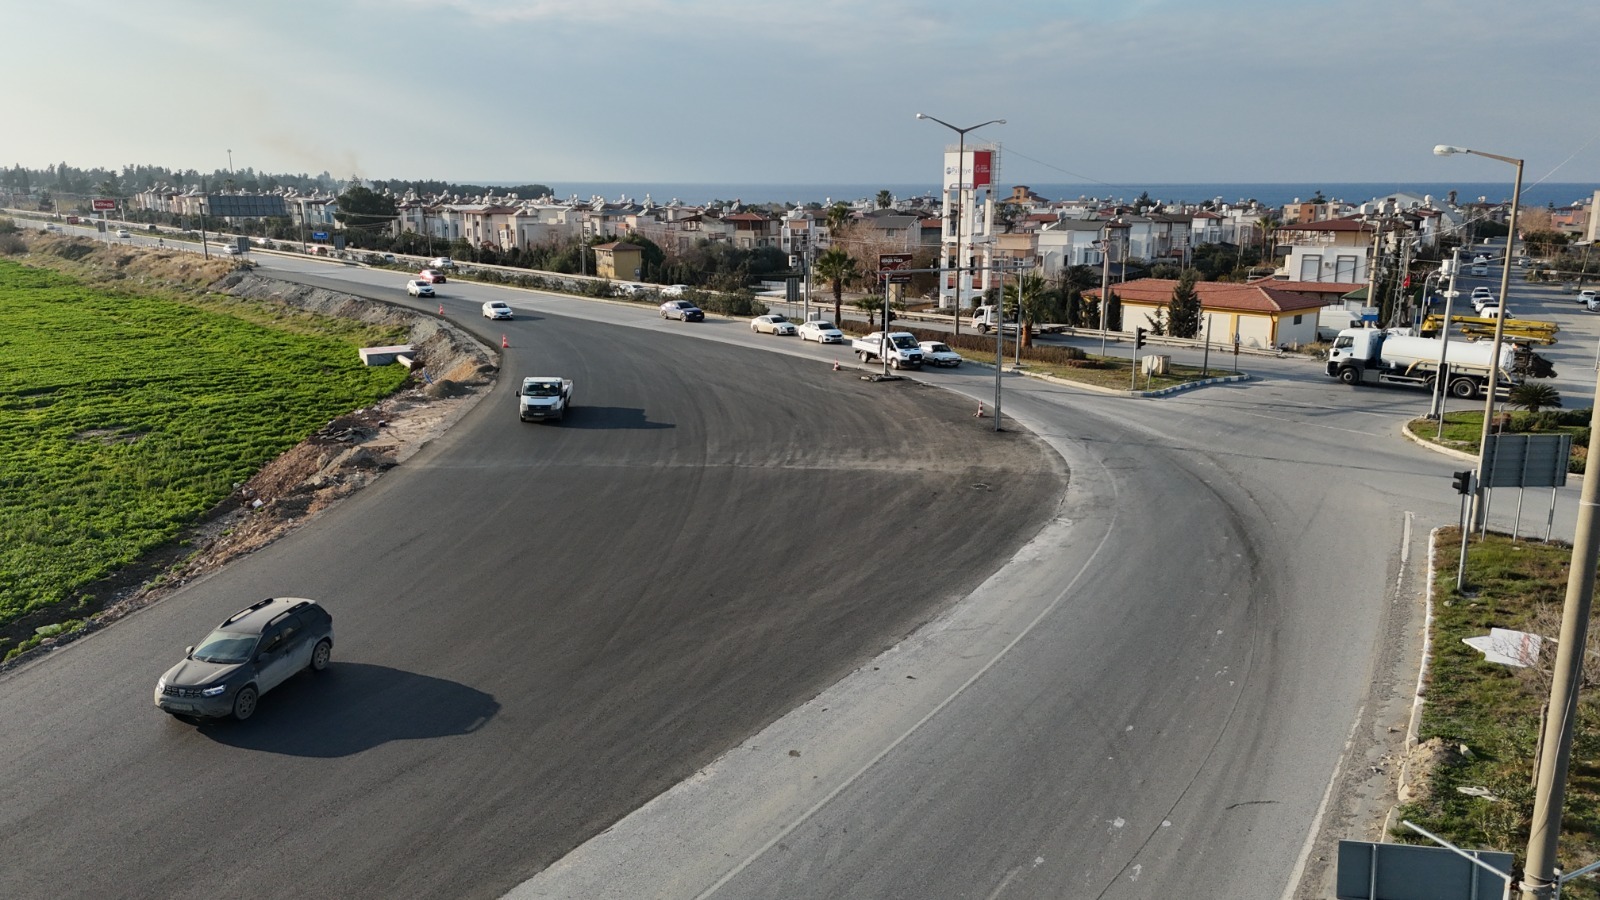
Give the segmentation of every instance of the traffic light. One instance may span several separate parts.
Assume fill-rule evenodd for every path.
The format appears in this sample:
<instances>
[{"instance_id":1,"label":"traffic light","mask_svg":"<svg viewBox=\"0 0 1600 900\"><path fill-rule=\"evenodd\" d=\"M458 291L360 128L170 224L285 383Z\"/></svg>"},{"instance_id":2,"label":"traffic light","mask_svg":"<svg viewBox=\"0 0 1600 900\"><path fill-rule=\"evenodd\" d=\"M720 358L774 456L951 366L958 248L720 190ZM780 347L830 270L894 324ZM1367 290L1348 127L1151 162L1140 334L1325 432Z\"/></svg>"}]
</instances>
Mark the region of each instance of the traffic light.
<instances>
[{"instance_id":1,"label":"traffic light","mask_svg":"<svg viewBox=\"0 0 1600 900\"><path fill-rule=\"evenodd\" d=\"M1140 349L1145 345L1145 341L1147 332L1146 328L1138 327L1136 329L1134 349L1136 350Z\"/></svg>"},{"instance_id":2,"label":"traffic light","mask_svg":"<svg viewBox=\"0 0 1600 900\"><path fill-rule=\"evenodd\" d=\"M1453 485L1458 493L1464 495L1472 493L1472 487L1473 473L1470 469L1453 473Z\"/></svg>"}]
</instances>

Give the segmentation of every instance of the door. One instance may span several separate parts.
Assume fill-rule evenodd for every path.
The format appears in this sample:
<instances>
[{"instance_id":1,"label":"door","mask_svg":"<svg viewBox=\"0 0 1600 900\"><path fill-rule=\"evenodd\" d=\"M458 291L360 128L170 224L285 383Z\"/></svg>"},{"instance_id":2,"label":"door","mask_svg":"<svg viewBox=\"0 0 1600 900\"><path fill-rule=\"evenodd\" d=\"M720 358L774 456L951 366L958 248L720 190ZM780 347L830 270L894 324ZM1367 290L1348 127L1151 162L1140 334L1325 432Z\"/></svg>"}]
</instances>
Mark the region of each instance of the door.
<instances>
[{"instance_id":1,"label":"door","mask_svg":"<svg viewBox=\"0 0 1600 900\"><path fill-rule=\"evenodd\" d=\"M290 617L272 626L264 634L257 657L258 686L260 693L264 693L281 683L298 670L294 665L292 655L296 636L301 633L296 619Z\"/></svg>"},{"instance_id":2,"label":"door","mask_svg":"<svg viewBox=\"0 0 1600 900\"><path fill-rule=\"evenodd\" d=\"M1320 254L1314 255L1308 254L1301 257L1299 280L1307 282L1316 282L1321 281L1321 272L1322 258Z\"/></svg>"}]
</instances>

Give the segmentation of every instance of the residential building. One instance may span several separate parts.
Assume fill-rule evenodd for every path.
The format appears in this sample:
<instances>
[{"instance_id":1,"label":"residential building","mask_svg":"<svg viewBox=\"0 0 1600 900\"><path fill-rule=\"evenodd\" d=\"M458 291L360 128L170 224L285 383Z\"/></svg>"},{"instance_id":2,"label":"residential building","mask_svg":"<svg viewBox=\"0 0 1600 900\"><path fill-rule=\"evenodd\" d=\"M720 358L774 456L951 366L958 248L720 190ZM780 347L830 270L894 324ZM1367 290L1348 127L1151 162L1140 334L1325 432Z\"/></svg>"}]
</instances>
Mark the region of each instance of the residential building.
<instances>
[{"instance_id":1,"label":"residential building","mask_svg":"<svg viewBox=\"0 0 1600 900\"><path fill-rule=\"evenodd\" d=\"M1273 282L1260 281L1247 284L1215 282L1198 282L1195 287L1202 309L1199 338L1215 345L1231 346L1236 340L1243 348L1262 349L1313 343L1317 338L1318 312L1325 302L1317 296L1276 288ZM1131 332L1137 327L1147 327L1169 305L1178 282L1173 279L1145 278L1114 285L1111 291L1120 299L1123 332ZM1086 297L1099 300L1099 288L1084 291Z\"/></svg>"}]
</instances>

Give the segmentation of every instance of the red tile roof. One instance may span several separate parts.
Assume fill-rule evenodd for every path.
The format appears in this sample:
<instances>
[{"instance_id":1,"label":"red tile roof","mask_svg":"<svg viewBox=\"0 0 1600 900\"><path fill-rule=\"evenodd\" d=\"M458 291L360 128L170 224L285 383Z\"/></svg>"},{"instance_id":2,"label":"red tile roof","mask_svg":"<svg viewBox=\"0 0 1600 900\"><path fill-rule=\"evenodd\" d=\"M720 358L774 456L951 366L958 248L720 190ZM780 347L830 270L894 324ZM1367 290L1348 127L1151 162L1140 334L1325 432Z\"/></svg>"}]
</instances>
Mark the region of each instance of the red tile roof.
<instances>
[{"instance_id":1,"label":"red tile roof","mask_svg":"<svg viewBox=\"0 0 1600 900\"><path fill-rule=\"evenodd\" d=\"M1322 299L1273 287L1265 287L1262 282L1247 284L1215 282L1198 282L1195 287L1204 309L1264 313L1282 313L1319 308L1325 304ZM1146 304L1164 304L1170 301L1178 280L1145 278L1113 286L1111 291L1125 301ZM1084 296L1099 299L1099 290L1084 290Z\"/></svg>"}]
</instances>

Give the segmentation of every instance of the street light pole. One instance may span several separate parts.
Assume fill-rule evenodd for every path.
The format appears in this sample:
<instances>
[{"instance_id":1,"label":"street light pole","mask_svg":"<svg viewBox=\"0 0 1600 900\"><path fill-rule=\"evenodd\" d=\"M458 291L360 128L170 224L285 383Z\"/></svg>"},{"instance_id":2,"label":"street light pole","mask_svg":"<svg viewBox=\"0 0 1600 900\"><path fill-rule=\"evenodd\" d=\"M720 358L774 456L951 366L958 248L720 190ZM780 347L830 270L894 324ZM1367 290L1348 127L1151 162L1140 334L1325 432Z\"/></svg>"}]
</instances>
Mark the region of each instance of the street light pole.
<instances>
[{"instance_id":1,"label":"street light pole","mask_svg":"<svg viewBox=\"0 0 1600 900\"><path fill-rule=\"evenodd\" d=\"M1101 347L1101 357L1106 356L1107 332L1107 317L1109 286L1109 258L1111 243L1109 239L1110 221L1102 229L1103 237L1098 243L1102 258L1102 273L1101 290L1099 299L1101 323L1100 327L1102 340Z\"/></svg>"},{"instance_id":2,"label":"street light pole","mask_svg":"<svg viewBox=\"0 0 1600 900\"><path fill-rule=\"evenodd\" d=\"M954 332L960 334L963 292L961 276L962 272L962 220L970 213L966 197L964 177L966 172L964 144L965 134L990 124L1007 124L1005 119L992 120L964 128L960 128L942 120L919 112L915 118L931 120L950 129L958 134L958 157L956 187L958 202L961 214L955 223L955 287ZM950 211L947 192L946 197L947 215Z\"/></svg>"},{"instance_id":3,"label":"street light pole","mask_svg":"<svg viewBox=\"0 0 1600 900\"><path fill-rule=\"evenodd\" d=\"M1485 512L1486 479L1488 458L1487 450L1498 384L1499 364L1504 335L1504 324L1509 315L1507 304L1509 284L1510 251L1516 240L1516 226L1523 176L1524 160L1448 145L1441 144L1434 147L1434 154L1442 156L1463 153L1494 159L1514 165L1516 170L1513 194L1508 222L1507 253L1502 268L1500 291L1500 313L1496 318L1491 354L1491 362L1486 387L1484 416L1480 434L1480 445L1477 475L1477 493L1472 524L1482 526Z\"/></svg>"}]
</instances>

